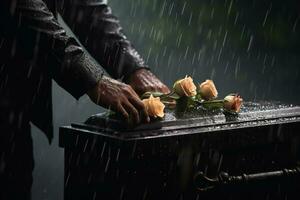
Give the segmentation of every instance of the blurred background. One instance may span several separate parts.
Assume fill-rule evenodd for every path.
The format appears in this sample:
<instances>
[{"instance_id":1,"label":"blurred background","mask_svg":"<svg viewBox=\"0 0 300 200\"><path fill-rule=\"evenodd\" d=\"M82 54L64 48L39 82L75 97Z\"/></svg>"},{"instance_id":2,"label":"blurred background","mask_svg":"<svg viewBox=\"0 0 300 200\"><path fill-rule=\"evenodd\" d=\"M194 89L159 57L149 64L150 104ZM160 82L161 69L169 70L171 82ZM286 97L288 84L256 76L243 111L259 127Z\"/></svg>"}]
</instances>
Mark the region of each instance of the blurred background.
<instances>
[{"instance_id":1,"label":"blurred background","mask_svg":"<svg viewBox=\"0 0 300 200\"><path fill-rule=\"evenodd\" d=\"M201 82L208 78L213 79L219 91L219 96L223 97L230 92L239 92L246 101L278 101L288 104L300 104L300 0L253 0L249 1L233 0L109 0L109 4L112 8L115 15L119 17L125 32L155 74L171 87L174 81L187 75L191 75L196 82ZM53 100L55 135L54 141L50 147L45 136L33 126L34 152L35 159L34 182L32 190L34 200L41 200L52 199L59 200L63 199L63 184L64 154L63 149L58 147L58 127L68 125L72 122L83 122L88 116L104 111L100 107L96 106L85 95L78 102L53 82Z\"/></svg>"}]
</instances>

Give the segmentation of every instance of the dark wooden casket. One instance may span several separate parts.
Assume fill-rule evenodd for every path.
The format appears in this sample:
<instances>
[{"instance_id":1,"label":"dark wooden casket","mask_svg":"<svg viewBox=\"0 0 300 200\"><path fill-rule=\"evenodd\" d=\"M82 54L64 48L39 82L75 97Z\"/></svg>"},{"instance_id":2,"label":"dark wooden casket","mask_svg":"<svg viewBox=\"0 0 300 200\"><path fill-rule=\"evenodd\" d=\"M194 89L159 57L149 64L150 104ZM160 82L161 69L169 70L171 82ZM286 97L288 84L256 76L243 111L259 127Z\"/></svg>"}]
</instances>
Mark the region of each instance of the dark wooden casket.
<instances>
[{"instance_id":1,"label":"dark wooden casket","mask_svg":"<svg viewBox=\"0 0 300 200\"><path fill-rule=\"evenodd\" d=\"M60 145L65 151L65 200L88 199L121 199L125 200L146 199L192 199L271 199L300 199L300 107L283 105L275 103L245 103L239 116L225 115L220 111L210 111L200 110L187 113L180 113L168 110L164 120L132 128L118 120L101 114L90 117L85 123L68 126L60 128Z\"/></svg>"}]
</instances>

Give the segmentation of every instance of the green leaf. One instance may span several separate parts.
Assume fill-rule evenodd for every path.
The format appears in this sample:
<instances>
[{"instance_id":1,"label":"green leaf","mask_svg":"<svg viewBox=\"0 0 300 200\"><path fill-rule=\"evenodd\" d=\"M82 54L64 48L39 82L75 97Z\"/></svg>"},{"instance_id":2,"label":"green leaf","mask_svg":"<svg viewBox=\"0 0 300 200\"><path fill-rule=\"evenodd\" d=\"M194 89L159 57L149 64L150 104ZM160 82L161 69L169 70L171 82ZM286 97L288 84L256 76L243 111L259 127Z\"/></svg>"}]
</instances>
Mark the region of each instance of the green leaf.
<instances>
[{"instance_id":1,"label":"green leaf","mask_svg":"<svg viewBox=\"0 0 300 200\"><path fill-rule=\"evenodd\" d=\"M141 97L141 99L146 99L150 97L152 95L154 97L160 97L161 100L168 101L177 100L181 97L178 95L173 91L174 92L168 93L170 94L166 94L159 92L148 92L144 93Z\"/></svg>"},{"instance_id":2,"label":"green leaf","mask_svg":"<svg viewBox=\"0 0 300 200\"><path fill-rule=\"evenodd\" d=\"M197 92L197 95L194 97L199 101L203 100L202 99L200 92Z\"/></svg>"},{"instance_id":3,"label":"green leaf","mask_svg":"<svg viewBox=\"0 0 300 200\"><path fill-rule=\"evenodd\" d=\"M210 101L205 101L201 102L201 104L204 108L209 109L218 109L223 108L224 100L212 100Z\"/></svg>"},{"instance_id":4,"label":"green leaf","mask_svg":"<svg viewBox=\"0 0 300 200\"><path fill-rule=\"evenodd\" d=\"M145 93L141 96L141 99L146 99L150 97L152 95L154 97L160 97L164 95L166 95L160 92L147 92Z\"/></svg>"},{"instance_id":5,"label":"green leaf","mask_svg":"<svg viewBox=\"0 0 300 200\"><path fill-rule=\"evenodd\" d=\"M172 99L176 100L180 99L180 97L177 93L173 92L169 94L168 97Z\"/></svg>"}]
</instances>

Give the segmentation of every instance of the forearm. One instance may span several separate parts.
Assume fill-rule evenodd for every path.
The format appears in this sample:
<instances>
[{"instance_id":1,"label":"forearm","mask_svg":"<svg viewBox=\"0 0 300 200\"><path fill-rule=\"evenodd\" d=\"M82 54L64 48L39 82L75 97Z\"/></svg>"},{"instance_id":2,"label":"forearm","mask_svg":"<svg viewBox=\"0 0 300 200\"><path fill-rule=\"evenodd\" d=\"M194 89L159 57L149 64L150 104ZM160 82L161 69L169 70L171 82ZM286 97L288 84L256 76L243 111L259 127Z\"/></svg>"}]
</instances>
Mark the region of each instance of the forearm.
<instances>
[{"instance_id":1,"label":"forearm","mask_svg":"<svg viewBox=\"0 0 300 200\"><path fill-rule=\"evenodd\" d=\"M97 61L106 69L109 74L115 78L127 77L139 68L147 68L144 61L128 40L122 31L119 21L112 13L110 8L106 5L87 5L83 4L79 5L70 0L65 0L63 16L64 19L79 39ZM86 0L75 0L77 1L83 2Z\"/></svg>"}]
</instances>

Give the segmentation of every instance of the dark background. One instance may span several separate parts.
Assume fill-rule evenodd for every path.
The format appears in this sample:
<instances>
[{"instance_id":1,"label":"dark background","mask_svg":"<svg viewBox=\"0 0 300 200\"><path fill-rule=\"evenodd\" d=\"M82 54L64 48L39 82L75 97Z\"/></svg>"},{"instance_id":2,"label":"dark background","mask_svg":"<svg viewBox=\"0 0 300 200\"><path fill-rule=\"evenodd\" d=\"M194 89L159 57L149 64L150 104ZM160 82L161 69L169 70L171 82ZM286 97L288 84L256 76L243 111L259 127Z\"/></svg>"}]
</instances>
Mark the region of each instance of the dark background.
<instances>
[{"instance_id":1,"label":"dark background","mask_svg":"<svg viewBox=\"0 0 300 200\"><path fill-rule=\"evenodd\" d=\"M126 33L152 69L169 87L177 79L190 74L196 82L201 82L208 78L213 79L219 91L219 96L222 97L231 92L239 92L246 101L280 101L287 104L300 104L300 14L300 8L299 1L263 0L244 1L238 0L122 0L110 0L109 4L121 21ZM63 198L63 149L58 147L58 127L73 122L81 122L91 115L104 110L96 106L84 95L78 102L54 83L53 89L55 137L53 144L49 146L46 139L40 131L33 127L35 164L33 192L33 200L55 199L59 200Z\"/></svg>"}]
</instances>

